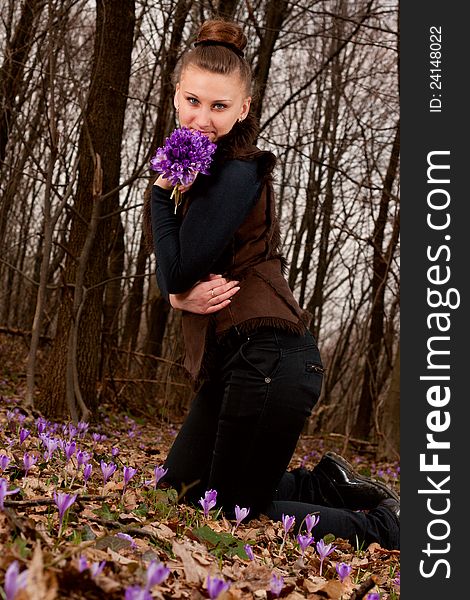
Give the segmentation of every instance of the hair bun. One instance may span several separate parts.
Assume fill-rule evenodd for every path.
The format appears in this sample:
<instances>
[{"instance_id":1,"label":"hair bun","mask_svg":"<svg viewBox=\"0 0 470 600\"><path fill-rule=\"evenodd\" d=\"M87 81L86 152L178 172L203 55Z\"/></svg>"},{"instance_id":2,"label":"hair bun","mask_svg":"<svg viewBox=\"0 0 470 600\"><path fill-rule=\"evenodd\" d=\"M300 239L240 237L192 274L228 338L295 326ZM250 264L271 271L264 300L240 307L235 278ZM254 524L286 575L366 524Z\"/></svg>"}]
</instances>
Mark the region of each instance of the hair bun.
<instances>
[{"instance_id":1,"label":"hair bun","mask_svg":"<svg viewBox=\"0 0 470 600\"><path fill-rule=\"evenodd\" d=\"M205 42L215 44L225 45L237 49L241 54L247 44L247 38L238 24L232 21L227 21L220 19L212 19L204 22L200 28L196 40L195 45Z\"/></svg>"},{"instance_id":2,"label":"hair bun","mask_svg":"<svg viewBox=\"0 0 470 600\"><path fill-rule=\"evenodd\" d=\"M240 25L232 21L227 21L220 18L205 20L200 27L192 48L183 53L175 71L174 78L175 83L180 80L181 76L190 65L208 72L238 77L247 96L251 96L252 82L251 66L244 56L244 49L247 45L247 39Z\"/></svg>"}]
</instances>

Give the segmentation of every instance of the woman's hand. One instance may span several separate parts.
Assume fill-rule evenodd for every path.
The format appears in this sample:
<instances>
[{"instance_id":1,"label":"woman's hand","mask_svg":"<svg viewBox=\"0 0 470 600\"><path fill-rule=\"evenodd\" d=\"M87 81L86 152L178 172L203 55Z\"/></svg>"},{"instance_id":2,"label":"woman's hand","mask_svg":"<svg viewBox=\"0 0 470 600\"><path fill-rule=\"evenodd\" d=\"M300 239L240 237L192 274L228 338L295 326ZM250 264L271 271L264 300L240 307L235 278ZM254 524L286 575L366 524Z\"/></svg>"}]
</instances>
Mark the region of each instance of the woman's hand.
<instances>
[{"instance_id":1,"label":"woman's hand","mask_svg":"<svg viewBox=\"0 0 470 600\"><path fill-rule=\"evenodd\" d=\"M159 175L159 177L154 181L153 185L158 186L162 188L167 190L171 190L173 187L172 182L171 184L170 180L164 178L163 175Z\"/></svg>"},{"instance_id":2,"label":"woman's hand","mask_svg":"<svg viewBox=\"0 0 470 600\"><path fill-rule=\"evenodd\" d=\"M207 279L199 282L186 292L178 294L169 294L169 300L173 308L199 314L210 314L218 311L229 305L232 297L239 291L238 281L234 281L228 280L220 275L211 274Z\"/></svg>"},{"instance_id":3,"label":"woman's hand","mask_svg":"<svg viewBox=\"0 0 470 600\"><path fill-rule=\"evenodd\" d=\"M183 193L184 193L189 190L194 183L198 174L199 173L195 173L194 178L191 182L185 185L180 185L179 188L180 192Z\"/></svg>"},{"instance_id":4,"label":"woman's hand","mask_svg":"<svg viewBox=\"0 0 470 600\"><path fill-rule=\"evenodd\" d=\"M153 185L156 185L164 189L169 190L173 189L173 185L170 180L163 177L163 175L159 175L159 177L155 180ZM189 184L183 185L179 185L178 187L181 193L188 191L193 184L197 176L197 172L194 178Z\"/></svg>"}]
</instances>

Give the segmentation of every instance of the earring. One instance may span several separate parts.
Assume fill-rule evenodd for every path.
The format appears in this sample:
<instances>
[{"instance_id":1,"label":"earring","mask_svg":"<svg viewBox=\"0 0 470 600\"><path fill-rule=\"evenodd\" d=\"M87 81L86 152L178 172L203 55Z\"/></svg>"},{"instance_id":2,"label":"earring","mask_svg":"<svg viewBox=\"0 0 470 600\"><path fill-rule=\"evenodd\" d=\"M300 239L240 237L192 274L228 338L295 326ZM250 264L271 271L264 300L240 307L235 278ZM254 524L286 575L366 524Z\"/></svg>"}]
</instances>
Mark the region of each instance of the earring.
<instances>
[{"instance_id":1,"label":"earring","mask_svg":"<svg viewBox=\"0 0 470 600\"><path fill-rule=\"evenodd\" d=\"M243 117L239 117L238 120L239 124L240 123L244 120Z\"/></svg>"}]
</instances>

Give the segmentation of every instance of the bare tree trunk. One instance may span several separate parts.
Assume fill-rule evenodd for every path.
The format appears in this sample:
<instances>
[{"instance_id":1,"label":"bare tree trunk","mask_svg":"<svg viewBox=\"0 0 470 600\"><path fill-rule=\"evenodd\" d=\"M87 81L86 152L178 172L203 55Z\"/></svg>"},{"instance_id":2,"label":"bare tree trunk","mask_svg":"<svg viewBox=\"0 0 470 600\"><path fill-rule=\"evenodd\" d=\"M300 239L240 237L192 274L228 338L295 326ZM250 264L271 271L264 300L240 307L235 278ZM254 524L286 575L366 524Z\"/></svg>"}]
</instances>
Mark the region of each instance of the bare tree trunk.
<instances>
[{"instance_id":1,"label":"bare tree trunk","mask_svg":"<svg viewBox=\"0 0 470 600\"><path fill-rule=\"evenodd\" d=\"M150 312L148 320L149 329L146 336L143 348L143 353L145 357L143 361L142 377L149 382L144 384L144 394L147 402L153 398L157 398L160 386L153 383L157 378L157 372L160 373L161 367L155 357L162 357L163 353L163 343L167 326L168 319L170 312L170 305L162 296L155 282L150 282L149 303ZM165 379L164 375L159 379Z\"/></svg>"},{"instance_id":2,"label":"bare tree trunk","mask_svg":"<svg viewBox=\"0 0 470 600\"><path fill-rule=\"evenodd\" d=\"M11 132L11 119L17 104L16 98L19 96L24 84L23 77L26 61L34 39L34 24L44 5L44 0L24 0L19 21L10 44L7 42L4 53L4 60L0 72L0 164L5 160L6 148ZM14 200L12 195L6 194L0 202L0 248L3 242L9 214Z\"/></svg>"},{"instance_id":3,"label":"bare tree trunk","mask_svg":"<svg viewBox=\"0 0 470 600\"><path fill-rule=\"evenodd\" d=\"M172 76L177 64L186 19L193 0L178 0L174 15L172 22L173 25L169 48L164 51L162 59L163 67L161 75L161 81L157 119L153 137L149 151L149 155L153 154L157 147L161 145L163 139L169 132L171 128L173 109L173 101L174 91L173 87Z\"/></svg>"},{"instance_id":4,"label":"bare tree trunk","mask_svg":"<svg viewBox=\"0 0 470 600\"><path fill-rule=\"evenodd\" d=\"M384 331L384 309L386 284L389 267L389 261L384 252L383 245L385 230L388 219L388 210L391 199L393 186L398 170L400 139L399 134L399 124L397 124L395 137L382 193L379 212L371 241L373 245L373 267L371 284L372 304L368 343L368 350L365 359L364 375L358 412L352 434L357 438L368 439L372 428L374 407L378 398L377 374L379 369L379 363Z\"/></svg>"},{"instance_id":5,"label":"bare tree trunk","mask_svg":"<svg viewBox=\"0 0 470 600\"><path fill-rule=\"evenodd\" d=\"M121 284L125 261L125 253L124 230L120 214L113 216L112 246L109 254L108 271L109 281L106 286L105 297L103 311L103 330L101 360L101 365L99 377L103 385L109 371L113 371L115 367L115 354L119 341L119 312L121 307L122 295L122 288Z\"/></svg>"},{"instance_id":6,"label":"bare tree trunk","mask_svg":"<svg viewBox=\"0 0 470 600\"><path fill-rule=\"evenodd\" d=\"M129 294L121 344L126 351L132 352L136 349L141 319L144 288L144 280L148 254L145 239L145 234L142 233L140 241L134 277Z\"/></svg>"},{"instance_id":7,"label":"bare tree trunk","mask_svg":"<svg viewBox=\"0 0 470 600\"><path fill-rule=\"evenodd\" d=\"M173 86L169 84L177 63L179 50L187 15L193 0L179 0L175 12L169 50L165 52L163 71L161 77L160 100L157 120L151 146L150 153L155 151L171 128L173 109ZM163 310L156 310L153 302L150 314L145 347L154 347L155 342L159 347L161 340L152 340L152 336L157 332L162 332L163 338L169 312L169 308L161 297L162 302L156 306ZM150 221L150 207L151 187L154 177L149 182L144 195L144 220ZM136 271L136 277L143 277L145 273L145 264L140 264L141 271Z\"/></svg>"},{"instance_id":8,"label":"bare tree trunk","mask_svg":"<svg viewBox=\"0 0 470 600\"><path fill-rule=\"evenodd\" d=\"M322 136L314 136L313 146L309 164L309 172L306 193L306 203L304 213L298 230L296 233L293 248L291 264L289 274L289 284L292 290L295 288L298 277L301 272L301 268L298 264L304 251L304 236L307 235L312 241L315 238L321 216L319 209L320 187L320 178L318 175L318 143L316 139ZM299 304L303 307L305 290L305 285L299 299ZM303 260L301 265L306 266ZM310 253L312 252L312 248L310 248ZM304 252L307 253L307 248ZM306 279L304 274L303 279Z\"/></svg>"},{"instance_id":9,"label":"bare tree trunk","mask_svg":"<svg viewBox=\"0 0 470 600\"><path fill-rule=\"evenodd\" d=\"M16 158L13 169L8 172L8 176L5 180L4 188L4 192L0 199L0 257L5 258L11 250L12 242L10 239L11 233L7 227L11 211L18 199L22 195L21 188L21 178L17 175L24 170L31 153L31 147L24 145ZM0 303L0 322L7 323L11 320L12 305L14 300L13 291L13 273L10 271L7 278L12 281L11 285L6 286L5 292L5 301ZM30 115L30 132L37 132L29 137L31 141L36 141L38 136L41 135L41 121L42 115L45 110L45 99L42 93L38 101L37 109L34 114ZM22 235L28 235L27 230L19 232ZM3 268L0 268L0 276L1 276Z\"/></svg>"},{"instance_id":10,"label":"bare tree trunk","mask_svg":"<svg viewBox=\"0 0 470 600\"><path fill-rule=\"evenodd\" d=\"M378 444L376 458L378 460L397 460L400 455L400 346L398 345L397 351L395 357L389 389L380 411L377 411L378 421L377 425L378 437Z\"/></svg>"},{"instance_id":11,"label":"bare tree trunk","mask_svg":"<svg viewBox=\"0 0 470 600\"><path fill-rule=\"evenodd\" d=\"M43 386L37 405L47 417L64 418L71 413L70 398L67 405L67 388L70 393L70 361L75 349L70 347L74 328L78 333L75 370L74 393L76 402L83 398L84 405L94 414L97 407L96 389L102 329L102 316L104 285L107 278L107 264L111 238L111 219L108 215L116 212L119 207L118 191L120 171L122 136L129 81L135 17L135 0L123 0L117 3L112 0L98 0L93 67L84 123L79 144L80 161L77 194L74 209L64 277L63 293L56 334L48 360ZM78 270L87 254L86 245L90 246L84 280L85 289L81 290L77 287ZM102 195L97 197L96 176L102 168ZM94 221L97 210L99 211L96 233L92 239ZM77 301L83 293L83 303Z\"/></svg>"},{"instance_id":12,"label":"bare tree trunk","mask_svg":"<svg viewBox=\"0 0 470 600\"><path fill-rule=\"evenodd\" d=\"M323 125L320 135L320 139L330 146L330 155L324 188L324 196L321 206L321 219L318 254L316 258L316 274L313 292L308 302L307 308L311 314L316 333L321 329L325 281L329 268L330 240L332 225L334 198L333 184L338 158L341 152L336 146L336 135L339 117L339 106L342 93L341 72L341 63L337 52L338 46L341 42L343 27L339 22L337 34L332 40L329 54L334 57L332 61L330 82L328 87L330 91L325 103L325 114L323 118ZM308 219L311 226L307 228L307 243L303 257L301 269L301 305L303 303L312 260L313 240L315 220L313 216ZM317 170L323 162L328 150L315 143L314 147L317 154L311 158L318 164ZM315 187L320 188L320 182L317 182ZM314 206L319 206L317 201Z\"/></svg>"},{"instance_id":13,"label":"bare tree trunk","mask_svg":"<svg viewBox=\"0 0 470 600\"><path fill-rule=\"evenodd\" d=\"M236 11L239 0L219 0L217 4L216 15L224 18L229 20L233 19Z\"/></svg>"},{"instance_id":14,"label":"bare tree trunk","mask_svg":"<svg viewBox=\"0 0 470 600\"><path fill-rule=\"evenodd\" d=\"M54 165L57 158L58 151L57 138L57 131L55 127L55 114L50 114L51 132L51 155L49 159L49 169L45 192L43 205L44 217L44 222L42 252L42 258L40 270L39 285L37 293L36 306L32 328L31 340L28 357L27 372L26 404L29 406L33 405L36 363L36 356L40 338L42 319L46 296L46 290L50 259L52 248L53 226L53 220L51 214L51 188ZM53 113L53 103L51 112Z\"/></svg>"},{"instance_id":15,"label":"bare tree trunk","mask_svg":"<svg viewBox=\"0 0 470 600\"><path fill-rule=\"evenodd\" d=\"M167 318L170 310L170 306L162 296L156 286L152 286L155 292L150 299L150 313L149 323L151 328L146 339L146 343L143 350L145 354L151 355L156 357L161 356L162 352L163 342ZM146 370L146 376L151 377L155 377L156 371L156 363L153 361Z\"/></svg>"},{"instance_id":16,"label":"bare tree trunk","mask_svg":"<svg viewBox=\"0 0 470 600\"><path fill-rule=\"evenodd\" d=\"M21 10L21 15L11 43L5 48L4 61L0 73L0 162L4 160L6 148L11 128L10 119L15 106L15 99L19 94L23 83L22 79L27 57L34 39L34 24L44 5L44 0L25 0ZM3 233L0 228L0 238Z\"/></svg>"},{"instance_id":17,"label":"bare tree trunk","mask_svg":"<svg viewBox=\"0 0 470 600\"><path fill-rule=\"evenodd\" d=\"M32 406L34 402L34 392L36 368L36 356L39 344L45 304L53 241L53 235L54 227L63 210L71 192L72 187L70 183L53 215L51 195L52 197L53 174L59 151L59 137L56 124L55 97L56 59L56 28L53 23L54 15L50 13L48 30L49 38L49 62L47 71L49 82L48 88L50 91L48 105L49 112L48 117L50 137L50 153L43 204L44 223L43 228L43 240L40 246L42 255L38 279L39 283L36 299L34 317L31 329L31 340L28 357L27 370L26 404ZM77 164L73 171L75 173Z\"/></svg>"},{"instance_id":18,"label":"bare tree trunk","mask_svg":"<svg viewBox=\"0 0 470 600\"><path fill-rule=\"evenodd\" d=\"M253 73L256 90L252 110L258 119L262 117L263 103L271 65L272 56L276 42L278 38L282 24L288 13L287 8L288 4L287 0L269 0L266 11L266 16L264 26L264 34L262 37L258 52L258 59Z\"/></svg>"}]
</instances>

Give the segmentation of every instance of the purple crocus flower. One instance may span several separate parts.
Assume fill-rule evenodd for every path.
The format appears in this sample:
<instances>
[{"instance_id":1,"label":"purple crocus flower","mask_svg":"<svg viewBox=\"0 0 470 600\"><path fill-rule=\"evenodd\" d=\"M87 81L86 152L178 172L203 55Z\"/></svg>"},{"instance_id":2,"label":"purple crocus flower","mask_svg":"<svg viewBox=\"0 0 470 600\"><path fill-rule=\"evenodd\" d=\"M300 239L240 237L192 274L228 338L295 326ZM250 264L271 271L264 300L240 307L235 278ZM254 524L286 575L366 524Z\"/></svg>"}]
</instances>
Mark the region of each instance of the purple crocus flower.
<instances>
[{"instance_id":1,"label":"purple crocus flower","mask_svg":"<svg viewBox=\"0 0 470 600\"><path fill-rule=\"evenodd\" d=\"M216 505L217 491L213 490L207 490L205 494L204 498L200 498L199 502L203 509L205 517L208 517L210 510Z\"/></svg>"},{"instance_id":2,"label":"purple crocus flower","mask_svg":"<svg viewBox=\"0 0 470 600\"><path fill-rule=\"evenodd\" d=\"M16 418L18 410L16 407L15 409L9 410L8 410L6 414L7 422L9 423L13 421L16 421Z\"/></svg>"},{"instance_id":3,"label":"purple crocus flower","mask_svg":"<svg viewBox=\"0 0 470 600\"><path fill-rule=\"evenodd\" d=\"M53 453L56 451L59 446L59 440L52 438L45 434L41 434L39 437L46 449L44 456L45 460L48 461L52 458Z\"/></svg>"},{"instance_id":4,"label":"purple crocus flower","mask_svg":"<svg viewBox=\"0 0 470 600\"><path fill-rule=\"evenodd\" d=\"M326 544L321 538L316 544L316 549L320 559L320 576L322 575L322 571L323 563L324 559L332 553L337 547L330 544Z\"/></svg>"},{"instance_id":5,"label":"purple crocus flower","mask_svg":"<svg viewBox=\"0 0 470 600\"><path fill-rule=\"evenodd\" d=\"M78 559L78 562L77 567L79 572L81 573L85 571L89 567L88 562L85 556L84 555L80 555Z\"/></svg>"},{"instance_id":6,"label":"purple crocus flower","mask_svg":"<svg viewBox=\"0 0 470 600\"><path fill-rule=\"evenodd\" d=\"M270 581L270 590L273 595L277 597L279 596L283 588L284 584L284 580L282 576L278 576L274 573L273 572Z\"/></svg>"},{"instance_id":7,"label":"purple crocus flower","mask_svg":"<svg viewBox=\"0 0 470 600\"><path fill-rule=\"evenodd\" d=\"M320 515L308 514L305 518L305 522L306 528L308 533L311 534L312 529L317 525L320 519Z\"/></svg>"},{"instance_id":8,"label":"purple crocus flower","mask_svg":"<svg viewBox=\"0 0 470 600\"><path fill-rule=\"evenodd\" d=\"M148 567L146 574L146 581L145 588L137 585L126 588L125 596L125 600L152 600L152 595L150 592L150 588L163 582L168 577L170 570L162 563L152 560Z\"/></svg>"},{"instance_id":9,"label":"purple crocus flower","mask_svg":"<svg viewBox=\"0 0 470 600\"><path fill-rule=\"evenodd\" d=\"M285 533L286 535L295 523L295 516L291 516L283 514L282 515L282 522Z\"/></svg>"},{"instance_id":10,"label":"purple crocus flower","mask_svg":"<svg viewBox=\"0 0 470 600\"><path fill-rule=\"evenodd\" d=\"M84 437L88 429L89 425L89 424L83 421L79 421L77 424L77 429L79 437Z\"/></svg>"},{"instance_id":11,"label":"purple crocus flower","mask_svg":"<svg viewBox=\"0 0 470 600\"><path fill-rule=\"evenodd\" d=\"M40 417L36 419L36 425L38 436L40 436L45 433L48 425L48 423L44 418Z\"/></svg>"},{"instance_id":12,"label":"purple crocus flower","mask_svg":"<svg viewBox=\"0 0 470 600\"><path fill-rule=\"evenodd\" d=\"M1 456L0 454L0 472L1 472L5 471L9 464L11 459L6 455L2 454Z\"/></svg>"},{"instance_id":13,"label":"purple crocus flower","mask_svg":"<svg viewBox=\"0 0 470 600\"><path fill-rule=\"evenodd\" d=\"M212 600L216 599L221 593L229 589L230 584L226 582L221 578L208 576L206 581L207 589L209 596Z\"/></svg>"},{"instance_id":14,"label":"purple crocus flower","mask_svg":"<svg viewBox=\"0 0 470 600\"><path fill-rule=\"evenodd\" d=\"M26 587L27 580L28 574L28 569L24 570L20 575L19 570L19 564L17 560L16 560L11 563L7 569L5 574L4 589L6 600L14 600L19 590L20 590Z\"/></svg>"},{"instance_id":15,"label":"purple crocus flower","mask_svg":"<svg viewBox=\"0 0 470 600\"><path fill-rule=\"evenodd\" d=\"M164 477L168 471L168 469L163 467L157 466L156 466L154 470L155 480L155 490L157 487L158 483L162 477Z\"/></svg>"},{"instance_id":16,"label":"purple crocus flower","mask_svg":"<svg viewBox=\"0 0 470 600\"><path fill-rule=\"evenodd\" d=\"M181 193L178 188L192 183L199 172L208 176L211 162L217 145L213 143L201 132L183 127L175 130L165 141L165 145L157 149L155 154L150 163L151 169L160 172L164 178L169 180L174 187L175 203L177 207L181 199Z\"/></svg>"},{"instance_id":17,"label":"purple crocus flower","mask_svg":"<svg viewBox=\"0 0 470 600\"><path fill-rule=\"evenodd\" d=\"M75 501L77 497L77 494L59 493L53 492L54 500L58 508L59 514L59 536L62 529L63 519L67 511L72 505Z\"/></svg>"},{"instance_id":18,"label":"purple crocus flower","mask_svg":"<svg viewBox=\"0 0 470 600\"><path fill-rule=\"evenodd\" d=\"M20 491L19 487L13 490L8 490L8 483L6 479L2 478L0 478L0 510L4 511L4 504L5 496L14 494Z\"/></svg>"},{"instance_id":19,"label":"purple crocus flower","mask_svg":"<svg viewBox=\"0 0 470 600\"><path fill-rule=\"evenodd\" d=\"M79 432L78 427L76 427L73 423L69 423L68 428L68 435L70 440L71 440L78 435Z\"/></svg>"},{"instance_id":20,"label":"purple crocus flower","mask_svg":"<svg viewBox=\"0 0 470 600\"><path fill-rule=\"evenodd\" d=\"M147 590L138 585L133 586L126 587L125 596L125 600L153 600L151 593Z\"/></svg>"},{"instance_id":21,"label":"purple crocus flower","mask_svg":"<svg viewBox=\"0 0 470 600\"><path fill-rule=\"evenodd\" d=\"M212 143L207 136L201 132L183 127L175 130L170 136L166 138L164 147L159 147L150 162L151 169L159 172L175 186L179 184L186 185L193 181L196 173L209 174L209 167L212 160L212 156L216 149L216 144Z\"/></svg>"},{"instance_id":22,"label":"purple crocus flower","mask_svg":"<svg viewBox=\"0 0 470 600\"><path fill-rule=\"evenodd\" d=\"M69 440L70 441L77 433L77 429L74 424L69 422L70 423L64 424L61 426L63 437Z\"/></svg>"},{"instance_id":23,"label":"purple crocus flower","mask_svg":"<svg viewBox=\"0 0 470 600\"><path fill-rule=\"evenodd\" d=\"M108 465L106 462L102 461L101 460L100 464L104 482L104 484L106 484L109 478L113 475L117 468L115 464L111 462Z\"/></svg>"},{"instance_id":24,"label":"purple crocus flower","mask_svg":"<svg viewBox=\"0 0 470 600\"><path fill-rule=\"evenodd\" d=\"M282 543L279 552L281 553L284 547L287 537L287 535L289 531L293 526L295 522L295 516L291 516L283 514L282 515L282 524L284 529L284 533Z\"/></svg>"},{"instance_id":25,"label":"purple crocus flower","mask_svg":"<svg viewBox=\"0 0 470 600\"><path fill-rule=\"evenodd\" d=\"M89 478L90 478L92 471L92 465L91 463L87 463L84 467L83 474L84 480L84 484L86 485Z\"/></svg>"},{"instance_id":26,"label":"purple crocus flower","mask_svg":"<svg viewBox=\"0 0 470 600\"><path fill-rule=\"evenodd\" d=\"M349 565L343 562L341 562L336 564L336 571L340 580L341 583L345 582L344 581L349 575L352 569L351 565Z\"/></svg>"},{"instance_id":27,"label":"purple crocus flower","mask_svg":"<svg viewBox=\"0 0 470 600\"><path fill-rule=\"evenodd\" d=\"M365 596L365 600L380 600L380 594L375 592L371 592L373 593L368 593L366 597Z\"/></svg>"},{"instance_id":28,"label":"purple crocus flower","mask_svg":"<svg viewBox=\"0 0 470 600\"><path fill-rule=\"evenodd\" d=\"M250 508L240 508L237 504L235 507L235 514L236 522L235 529L240 525L241 521L243 521L248 515L250 511Z\"/></svg>"},{"instance_id":29,"label":"purple crocus flower","mask_svg":"<svg viewBox=\"0 0 470 600\"><path fill-rule=\"evenodd\" d=\"M137 469L130 467L125 466L123 469L123 479L124 483L122 493L124 495L127 488L127 486L131 478L137 473Z\"/></svg>"},{"instance_id":30,"label":"purple crocus flower","mask_svg":"<svg viewBox=\"0 0 470 600\"><path fill-rule=\"evenodd\" d=\"M92 456L89 452L79 450L76 455L78 468L79 466L80 468L83 464L87 463L91 460Z\"/></svg>"},{"instance_id":31,"label":"purple crocus flower","mask_svg":"<svg viewBox=\"0 0 470 600\"><path fill-rule=\"evenodd\" d=\"M170 571L163 563L152 560L149 565L147 569L146 576L146 584L145 589L148 590L155 585L161 584L169 575Z\"/></svg>"},{"instance_id":32,"label":"purple crocus flower","mask_svg":"<svg viewBox=\"0 0 470 600\"><path fill-rule=\"evenodd\" d=\"M21 428L19 432L19 438L20 444L23 444L24 442L30 434L30 430L23 428Z\"/></svg>"},{"instance_id":33,"label":"purple crocus flower","mask_svg":"<svg viewBox=\"0 0 470 600\"><path fill-rule=\"evenodd\" d=\"M399 588L400 586L400 571L397 571L396 574L395 579L393 579L392 583L397 587Z\"/></svg>"},{"instance_id":34,"label":"purple crocus flower","mask_svg":"<svg viewBox=\"0 0 470 600\"><path fill-rule=\"evenodd\" d=\"M100 575L103 570L105 565L106 565L106 561L102 561L100 562L93 562L90 566L90 573L92 577L92 578L96 578L99 574Z\"/></svg>"},{"instance_id":35,"label":"purple crocus flower","mask_svg":"<svg viewBox=\"0 0 470 600\"><path fill-rule=\"evenodd\" d=\"M25 478L28 474L28 473L32 466L33 466L37 463L38 459L38 457L34 455L30 455L29 453L25 452L23 456L23 464L25 472Z\"/></svg>"},{"instance_id":36,"label":"purple crocus flower","mask_svg":"<svg viewBox=\"0 0 470 600\"><path fill-rule=\"evenodd\" d=\"M298 534L297 537L297 541L299 545L302 555L304 555L305 551L310 545L314 543L314 537L307 534L307 535Z\"/></svg>"},{"instance_id":37,"label":"purple crocus flower","mask_svg":"<svg viewBox=\"0 0 470 600\"><path fill-rule=\"evenodd\" d=\"M111 450L111 454L113 458L117 457L118 456L120 452L119 448L115 447L114 446Z\"/></svg>"},{"instance_id":38,"label":"purple crocus flower","mask_svg":"<svg viewBox=\"0 0 470 600\"><path fill-rule=\"evenodd\" d=\"M64 451L66 459L66 463L68 463L73 455L74 455L76 451L77 445L75 441L70 441L72 442L65 443L64 446Z\"/></svg>"},{"instance_id":39,"label":"purple crocus flower","mask_svg":"<svg viewBox=\"0 0 470 600\"><path fill-rule=\"evenodd\" d=\"M123 474L124 486L128 486L127 485L132 477L137 473L137 469L130 467L125 466L123 469Z\"/></svg>"},{"instance_id":40,"label":"purple crocus flower","mask_svg":"<svg viewBox=\"0 0 470 600\"><path fill-rule=\"evenodd\" d=\"M244 547L245 552L249 560L254 560L255 557L250 544L245 544Z\"/></svg>"}]
</instances>

